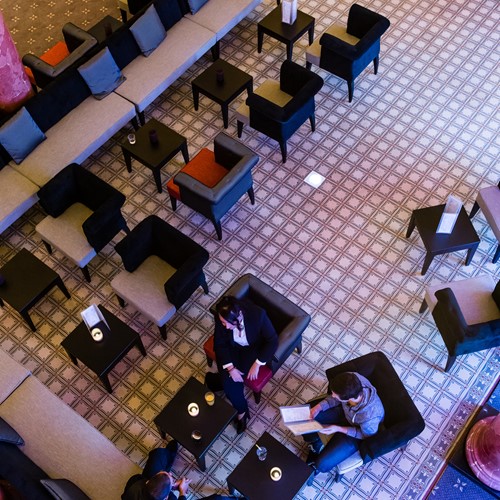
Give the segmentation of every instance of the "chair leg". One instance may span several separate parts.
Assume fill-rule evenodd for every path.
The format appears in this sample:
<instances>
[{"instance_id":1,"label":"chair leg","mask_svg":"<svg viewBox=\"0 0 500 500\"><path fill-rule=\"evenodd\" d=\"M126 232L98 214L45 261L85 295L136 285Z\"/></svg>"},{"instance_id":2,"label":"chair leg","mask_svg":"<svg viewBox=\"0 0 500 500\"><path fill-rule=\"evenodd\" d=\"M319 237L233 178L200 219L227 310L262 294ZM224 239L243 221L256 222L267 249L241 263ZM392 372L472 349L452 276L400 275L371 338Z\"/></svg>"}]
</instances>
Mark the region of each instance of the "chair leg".
<instances>
[{"instance_id":1,"label":"chair leg","mask_svg":"<svg viewBox=\"0 0 500 500\"><path fill-rule=\"evenodd\" d=\"M494 255L493 260L492 262L495 263L499 260L500 256L500 242L499 245L497 247L496 251Z\"/></svg>"},{"instance_id":2,"label":"chair leg","mask_svg":"<svg viewBox=\"0 0 500 500\"><path fill-rule=\"evenodd\" d=\"M222 239L222 230L220 221L213 221L214 226L217 234L218 240L221 241Z\"/></svg>"},{"instance_id":3,"label":"chair leg","mask_svg":"<svg viewBox=\"0 0 500 500\"><path fill-rule=\"evenodd\" d=\"M315 115L313 113L309 118L310 123L312 132L316 131L315 130L315 123L316 123L315 119Z\"/></svg>"},{"instance_id":4,"label":"chair leg","mask_svg":"<svg viewBox=\"0 0 500 500\"><path fill-rule=\"evenodd\" d=\"M170 200L173 212L174 211L175 211L177 207L177 199L175 197L171 196L170 195Z\"/></svg>"},{"instance_id":5,"label":"chair leg","mask_svg":"<svg viewBox=\"0 0 500 500\"><path fill-rule=\"evenodd\" d=\"M376 76L378 72L379 62L379 58L378 56L373 60L374 68L374 73Z\"/></svg>"},{"instance_id":6,"label":"chair leg","mask_svg":"<svg viewBox=\"0 0 500 500\"><path fill-rule=\"evenodd\" d=\"M306 62L306 69L311 70L312 64L311 62L307 61Z\"/></svg>"},{"instance_id":7,"label":"chair leg","mask_svg":"<svg viewBox=\"0 0 500 500\"><path fill-rule=\"evenodd\" d=\"M163 340L167 340L167 334L166 325L162 325L164 326L160 326L159 329L161 336Z\"/></svg>"},{"instance_id":8,"label":"chair leg","mask_svg":"<svg viewBox=\"0 0 500 500\"><path fill-rule=\"evenodd\" d=\"M126 304L123 298L117 295L116 295L118 302L121 307L125 307Z\"/></svg>"},{"instance_id":9,"label":"chair leg","mask_svg":"<svg viewBox=\"0 0 500 500\"><path fill-rule=\"evenodd\" d=\"M48 254L52 254L52 248L50 244L44 240L42 240L42 242L44 245Z\"/></svg>"},{"instance_id":10,"label":"chair leg","mask_svg":"<svg viewBox=\"0 0 500 500\"><path fill-rule=\"evenodd\" d=\"M122 19L122 22L125 23L127 22L127 12L125 10L121 9L120 10L121 15Z\"/></svg>"},{"instance_id":11,"label":"chair leg","mask_svg":"<svg viewBox=\"0 0 500 500\"><path fill-rule=\"evenodd\" d=\"M456 359L456 356L454 356L448 355L448 357L446 365L444 371L447 372L450 370L454 363Z\"/></svg>"},{"instance_id":12,"label":"chair leg","mask_svg":"<svg viewBox=\"0 0 500 500\"><path fill-rule=\"evenodd\" d=\"M207 294L209 293L209 289L207 284L206 279L204 276L203 279L201 283L201 286L205 294Z\"/></svg>"},{"instance_id":13,"label":"chair leg","mask_svg":"<svg viewBox=\"0 0 500 500\"><path fill-rule=\"evenodd\" d=\"M238 120L237 123L237 132L238 138L241 138L243 130L243 126L244 126L243 122L242 122Z\"/></svg>"},{"instance_id":14,"label":"chair leg","mask_svg":"<svg viewBox=\"0 0 500 500\"><path fill-rule=\"evenodd\" d=\"M349 81L347 82L348 86L348 89L349 103L352 102L353 98L354 85L354 81Z\"/></svg>"},{"instance_id":15,"label":"chair leg","mask_svg":"<svg viewBox=\"0 0 500 500\"><path fill-rule=\"evenodd\" d=\"M427 310L428 305L425 299L426 298L424 298L420 307L419 312L421 314Z\"/></svg>"},{"instance_id":16,"label":"chair leg","mask_svg":"<svg viewBox=\"0 0 500 500\"><path fill-rule=\"evenodd\" d=\"M302 339L296 347L297 353L300 354L302 353Z\"/></svg>"},{"instance_id":17,"label":"chair leg","mask_svg":"<svg viewBox=\"0 0 500 500\"><path fill-rule=\"evenodd\" d=\"M250 199L252 205L256 204L255 203L255 199L254 190L252 186L247 192Z\"/></svg>"},{"instance_id":18,"label":"chair leg","mask_svg":"<svg viewBox=\"0 0 500 500\"><path fill-rule=\"evenodd\" d=\"M286 141L282 141L278 144L280 144L280 148L282 156L282 163L286 163L287 157L287 148Z\"/></svg>"},{"instance_id":19,"label":"chair leg","mask_svg":"<svg viewBox=\"0 0 500 500\"><path fill-rule=\"evenodd\" d=\"M470 213L469 218L475 217L474 216L478 211L480 207L479 206L478 202L476 201L473 206Z\"/></svg>"},{"instance_id":20,"label":"chair leg","mask_svg":"<svg viewBox=\"0 0 500 500\"><path fill-rule=\"evenodd\" d=\"M260 402L261 396L261 392L256 392L254 391L253 393L256 405L257 404L261 403Z\"/></svg>"},{"instance_id":21,"label":"chair leg","mask_svg":"<svg viewBox=\"0 0 500 500\"><path fill-rule=\"evenodd\" d=\"M208 356L206 356L207 365L210 367L212 367L213 363L213 360Z\"/></svg>"},{"instance_id":22,"label":"chair leg","mask_svg":"<svg viewBox=\"0 0 500 500\"><path fill-rule=\"evenodd\" d=\"M85 266L81 268L83 275L87 282L91 283L91 279L89 271L88 266Z\"/></svg>"},{"instance_id":23,"label":"chair leg","mask_svg":"<svg viewBox=\"0 0 500 500\"><path fill-rule=\"evenodd\" d=\"M132 118L131 123L135 131L137 131L139 128L139 123L137 117L133 117L135 118Z\"/></svg>"}]
</instances>

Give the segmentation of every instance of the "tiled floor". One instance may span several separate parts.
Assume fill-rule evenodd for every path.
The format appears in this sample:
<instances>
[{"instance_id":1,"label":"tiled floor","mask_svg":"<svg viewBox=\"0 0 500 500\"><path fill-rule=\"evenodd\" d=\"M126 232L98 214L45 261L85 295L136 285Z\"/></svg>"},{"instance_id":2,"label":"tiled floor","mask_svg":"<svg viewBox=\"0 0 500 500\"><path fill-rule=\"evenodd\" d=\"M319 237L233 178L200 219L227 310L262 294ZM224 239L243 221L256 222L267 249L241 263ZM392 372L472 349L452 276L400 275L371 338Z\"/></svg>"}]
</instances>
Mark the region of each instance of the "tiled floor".
<instances>
[{"instance_id":1,"label":"tiled floor","mask_svg":"<svg viewBox=\"0 0 500 500\"><path fill-rule=\"evenodd\" d=\"M446 358L444 345L430 315L418 313L426 284L455 280L486 273L498 280L500 267L491 263L496 239L480 213L473 222L482 240L470 266L464 267L465 251L436 258L425 277L420 275L425 250L417 232L407 241L405 233L412 209L442 203L450 193L462 199L469 211L479 188L499 182L499 81L498 5L495 0L446 1L442 0L415 1L376 0L362 3L386 15L393 25L383 39L379 76L367 70L357 79L353 104L347 102L347 84L317 69L326 83L317 97L317 130L312 134L307 123L289 140L289 159L283 166L278 144L247 128L241 139L262 157L254 172L256 203L253 207L245 196L222 221L224 240L218 243L212 224L183 205L173 214L166 194L157 194L150 171L135 162L132 175L126 171L119 144L129 131L124 129L86 161L84 165L127 195L124 213L131 227L153 212L201 243L211 253L207 271L210 295L197 291L169 324L168 341L162 341L156 328L131 308L119 309L109 284L122 265L111 244L91 264L92 284L83 281L80 271L57 252L48 257L33 228L44 217L40 208L35 207L1 236L0 263L7 261L24 246L61 274L73 297L67 301L58 290L32 310L39 331L33 334L8 306L0 312L0 346L31 369L47 386L139 463L151 448L162 443L151 420L191 374L202 380L207 369L201 345L214 328L208 307L235 278L246 272L254 273L312 314L301 357L293 354L266 388L260 406L251 402L252 418L247 432L239 437L229 428L207 454L207 472L201 473L189 454L181 452L173 471L192 478L193 498L224 490L226 477L265 429L303 457L306 453L301 440L293 437L280 422L278 406L303 402L325 389L324 368L371 351L381 350L389 356L426 420L426 430L403 450L392 452L334 483L330 475L321 475L296 496L301 499L361 499L424 498L444 464L448 448L469 416L499 378L500 354L498 349L461 357L448 375L442 371ZM145 358L133 349L109 376L115 392L110 396L87 368L73 366L59 343L79 320L79 312L93 302L104 304L140 333L149 355ZM159 119L187 137L191 156L210 143L223 126L219 106L202 96L198 113L193 110L190 81L211 63L207 54L147 109L147 116ZM263 54L256 54L256 23L274 4L268 0L223 39L220 56L252 74L257 86L265 79L277 77L285 47L265 36ZM350 1L314 0L298 6L316 17L316 37L334 20L345 20ZM317 191L302 181L312 169L327 179ZM295 45L294 61L304 64L305 37ZM164 169L164 181L182 166L180 155ZM244 97L231 105L229 134L237 136L233 112Z\"/></svg>"}]
</instances>

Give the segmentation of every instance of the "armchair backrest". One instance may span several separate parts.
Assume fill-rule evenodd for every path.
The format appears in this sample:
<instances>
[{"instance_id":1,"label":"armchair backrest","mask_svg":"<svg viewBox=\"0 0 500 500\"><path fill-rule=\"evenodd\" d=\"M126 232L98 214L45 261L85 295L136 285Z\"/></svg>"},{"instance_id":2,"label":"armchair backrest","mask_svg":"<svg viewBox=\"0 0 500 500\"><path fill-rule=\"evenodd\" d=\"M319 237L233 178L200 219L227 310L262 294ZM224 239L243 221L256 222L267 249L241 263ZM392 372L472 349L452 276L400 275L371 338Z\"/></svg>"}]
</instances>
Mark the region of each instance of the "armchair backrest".
<instances>
[{"instance_id":1,"label":"armchair backrest","mask_svg":"<svg viewBox=\"0 0 500 500\"><path fill-rule=\"evenodd\" d=\"M380 37L388 28L390 24L389 20L385 17L358 4L353 4L350 9L348 17L347 28L347 33L361 39L368 35L370 39L374 40Z\"/></svg>"},{"instance_id":2,"label":"armchair backrest","mask_svg":"<svg viewBox=\"0 0 500 500\"><path fill-rule=\"evenodd\" d=\"M330 383L336 375L347 371L359 373L368 379L375 387L384 407L385 414L383 427L375 435L362 440L360 447L360 453L365 463L393 450L405 445L408 441L422 432L425 426L425 422L393 367L383 352L373 352L326 370L327 379Z\"/></svg>"}]
</instances>

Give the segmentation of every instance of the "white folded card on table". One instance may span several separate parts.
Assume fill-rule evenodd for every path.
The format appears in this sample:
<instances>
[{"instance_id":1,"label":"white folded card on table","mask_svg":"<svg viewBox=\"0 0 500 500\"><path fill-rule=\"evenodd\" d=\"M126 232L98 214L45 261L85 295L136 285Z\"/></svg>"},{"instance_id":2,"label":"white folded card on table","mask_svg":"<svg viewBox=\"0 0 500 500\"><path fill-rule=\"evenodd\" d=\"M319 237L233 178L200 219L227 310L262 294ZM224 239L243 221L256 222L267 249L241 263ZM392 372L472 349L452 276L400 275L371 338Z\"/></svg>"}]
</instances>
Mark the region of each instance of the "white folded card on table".
<instances>
[{"instance_id":1,"label":"white folded card on table","mask_svg":"<svg viewBox=\"0 0 500 500\"><path fill-rule=\"evenodd\" d=\"M106 321L104 317L99 309L96 305L92 305L81 312L81 316L89 331L90 332L97 325L102 321L109 331L109 326Z\"/></svg>"},{"instance_id":2,"label":"white folded card on table","mask_svg":"<svg viewBox=\"0 0 500 500\"><path fill-rule=\"evenodd\" d=\"M454 197L450 195L446 203L444 210L437 228L436 233L440 233L449 234L453 231L454 226L458 217L463 204L459 199Z\"/></svg>"},{"instance_id":3,"label":"white folded card on table","mask_svg":"<svg viewBox=\"0 0 500 500\"><path fill-rule=\"evenodd\" d=\"M288 24L293 24L297 17L297 0L283 0L282 5L282 22Z\"/></svg>"}]
</instances>

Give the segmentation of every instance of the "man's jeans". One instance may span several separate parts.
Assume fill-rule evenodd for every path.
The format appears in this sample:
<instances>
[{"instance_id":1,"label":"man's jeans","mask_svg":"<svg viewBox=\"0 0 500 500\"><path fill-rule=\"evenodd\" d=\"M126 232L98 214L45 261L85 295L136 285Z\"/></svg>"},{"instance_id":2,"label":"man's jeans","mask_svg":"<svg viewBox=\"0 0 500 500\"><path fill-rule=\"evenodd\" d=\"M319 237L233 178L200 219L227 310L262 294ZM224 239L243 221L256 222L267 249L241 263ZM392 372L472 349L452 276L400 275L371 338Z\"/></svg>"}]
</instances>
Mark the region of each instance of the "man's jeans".
<instances>
[{"instance_id":1,"label":"man's jeans","mask_svg":"<svg viewBox=\"0 0 500 500\"><path fill-rule=\"evenodd\" d=\"M315 461L315 468L321 472L327 472L331 470L338 464L359 450L359 445L361 440L351 437L337 431L331 438L319 455ZM320 412L314 419L322 424L334 424L342 426L352 426L346 419L341 404L325 411ZM304 440L308 443L317 443L320 439L317 432L303 435Z\"/></svg>"}]
</instances>

